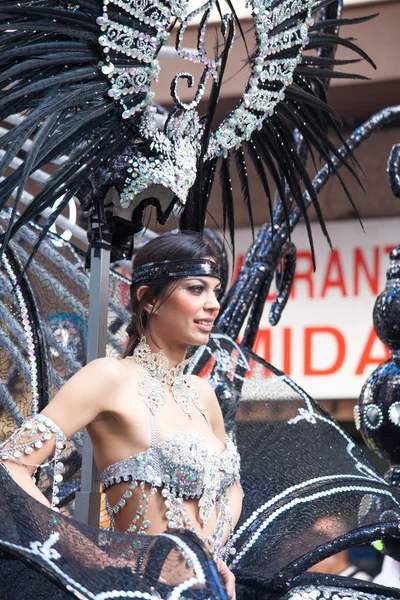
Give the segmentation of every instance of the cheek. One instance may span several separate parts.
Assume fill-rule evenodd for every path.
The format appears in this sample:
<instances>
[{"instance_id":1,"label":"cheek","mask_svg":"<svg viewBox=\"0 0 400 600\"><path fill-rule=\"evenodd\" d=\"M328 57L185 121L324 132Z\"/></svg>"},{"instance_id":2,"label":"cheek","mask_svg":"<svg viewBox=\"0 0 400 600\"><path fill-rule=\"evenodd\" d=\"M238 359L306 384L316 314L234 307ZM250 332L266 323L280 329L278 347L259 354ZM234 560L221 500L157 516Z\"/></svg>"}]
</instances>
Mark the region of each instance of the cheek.
<instances>
[{"instance_id":1,"label":"cheek","mask_svg":"<svg viewBox=\"0 0 400 600\"><path fill-rule=\"evenodd\" d=\"M171 299L171 304L170 309L175 312L179 313L181 315L187 315L189 316L195 314L199 309L200 300L183 290L177 290L175 297Z\"/></svg>"}]
</instances>

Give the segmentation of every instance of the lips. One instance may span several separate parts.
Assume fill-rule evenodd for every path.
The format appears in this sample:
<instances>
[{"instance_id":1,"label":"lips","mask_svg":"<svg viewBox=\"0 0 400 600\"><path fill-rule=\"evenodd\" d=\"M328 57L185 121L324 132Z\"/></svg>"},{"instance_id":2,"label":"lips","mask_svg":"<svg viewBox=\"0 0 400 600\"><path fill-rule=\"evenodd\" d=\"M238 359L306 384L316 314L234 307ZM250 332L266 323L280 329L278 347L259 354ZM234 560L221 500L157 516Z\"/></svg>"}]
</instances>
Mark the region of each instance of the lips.
<instances>
[{"instance_id":1,"label":"lips","mask_svg":"<svg viewBox=\"0 0 400 600\"><path fill-rule=\"evenodd\" d=\"M203 331L209 332L212 330L214 321L213 319L200 319L202 320L198 320L194 321L197 327Z\"/></svg>"}]
</instances>

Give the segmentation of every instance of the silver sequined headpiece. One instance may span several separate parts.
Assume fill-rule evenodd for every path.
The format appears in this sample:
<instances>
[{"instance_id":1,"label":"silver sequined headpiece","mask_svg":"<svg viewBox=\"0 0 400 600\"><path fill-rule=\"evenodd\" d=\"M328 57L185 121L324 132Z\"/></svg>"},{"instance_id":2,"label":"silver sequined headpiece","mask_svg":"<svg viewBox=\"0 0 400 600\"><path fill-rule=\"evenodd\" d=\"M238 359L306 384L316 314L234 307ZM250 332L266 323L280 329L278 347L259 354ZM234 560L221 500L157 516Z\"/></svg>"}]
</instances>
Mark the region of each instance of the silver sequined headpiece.
<instances>
[{"instance_id":1,"label":"silver sequined headpiece","mask_svg":"<svg viewBox=\"0 0 400 600\"><path fill-rule=\"evenodd\" d=\"M209 0L193 11L188 0L103 0L102 14L96 19L101 31L98 40L103 50L103 60L99 66L109 85L108 96L118 103L123 121L138 119L141 139L150 146L150 152L139 151L130 159L124 186L120 199L122 208L128 208L136 196L155 185L162 186L184 206L191 188L195 183L205 125L201 121L197 108L204 95L208 80L218 84L223 53L217 58L207 56L205 41L207 24L216 0ZM292 84L294 72L301 61L303 52L309 41L309 29L313 23L312 14L314 0L284 0L276 5L270 0L249 0L253 15L257 49L251 63L250 74L246 87L238 105L211 134L206 154L201 160L212 160L229 154L252 136L253 132L261 130L264 120L273 115L276 107L285 97L286 89ZM190 87L194 86L194 75L185 71L176 74L171 84L171 93L175 107L161 132L157 125L152 82L159 80L160 70L158 55L160 46L167 42L171 34L173 21L177 23L176 51L179 58L202 65L203 72L193 99L187 104L178 95L178 83L185 79ZM197 50L188 52L183 46L183 39L186 29L201 17ZM234 14L228 13L222 16L221 25L222 36L227 40L230 26L235 30ZM226 51L231 50L232 41Z\"/></svg>"},{"instance_id":2,"label":"silver sequined headpiece","mask_svg":"<svg viewBox=\"0 0 400 600\"><path fill-rule=\"evenodd\" d=\"M132 286L139 284L145 285L155 280L167 278L177 279L181 278L201 276L209 276L221 279L219 267L214 261L206 259L194 259L190 260L179 260L173 261L169 260L158 262L153 262L142 265L134 270L132 277Z\"/></svg>"}]
</instances>

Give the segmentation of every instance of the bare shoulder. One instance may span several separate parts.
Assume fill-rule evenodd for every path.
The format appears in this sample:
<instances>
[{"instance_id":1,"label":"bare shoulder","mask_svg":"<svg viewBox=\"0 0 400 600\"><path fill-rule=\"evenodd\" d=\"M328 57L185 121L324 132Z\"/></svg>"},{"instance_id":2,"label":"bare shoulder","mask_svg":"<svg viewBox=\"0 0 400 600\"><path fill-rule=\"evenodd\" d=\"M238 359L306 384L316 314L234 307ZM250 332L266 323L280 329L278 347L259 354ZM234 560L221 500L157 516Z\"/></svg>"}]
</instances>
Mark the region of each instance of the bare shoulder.
<instances>
[{"instance_id":1,"label":"bare shoulder","mask_svg":"<svg viewBox=\"0 0 400 600\"><path fill-rule=\"evenodd\" d=\"M87 384L92 390L96 390L99 395L107 399L107 409L109 409L111 400L111 406L118 401L119 397L124 395L124 391L132 386L132 382L136 377L137 370L134 361L129 361L125 359L118 359L111 357L103 357L95 360L87 364L82 373L85 377L84 385Z\"/></svg>"},{"instance_id":2,"label":"bare shoulder","mask_svg":"<svg viewBox=\"0 0 400 600\"><path fill-rule=\"evenodd\" d=\"M208 381L197 376L191 374L191 381L199 395L200 401L206 411L214 432L221 440L225 440L225 430L221 408L214 390Z\"/></svg>"},{"instance_id":3,"label":"bare shoulder","mask_svg":"<svg viewBox=\"0 0 400 600\"><path fill-rule=\"evenodd\" d=\"M102 357L89 362L80 372L82 376L89 378L95 377L96 384L99 380L102 382L106 381L113 384L119 381L124 371L121 360L111 357Z\"/></svg>"},{"instance_id":4,"label":"bare shoulder","mask_svg":"<svg viewBox=\"0 0 400 600\"><path fill-rule=\"evenodd\" d=\"M110 410L110 408L121 393L121 385L123 381L123 370L118 359L108 357L95 360L89 363L65 383L42 413L56 422L68 438L77 431L86 426L99 416L102 412Z\"/></svg>"},{"instance_id":5,"label":"bare shoulder","mask_svg":"<svg viewBox=\"0 0 400 600\"><path fill-rule=\"evenodd\" d=\"M208 381L196 375L190 375L191 381L199 395L202 402L207 404L210 408L216 407L220 407L216 396L214 390Z\"/></svg>"},{"instance_id":6,"label":"bare shoulder","mask_svg":"<svg viewBox=\"0 0 400 600\"><path fill-rule=\"evenodd\" d=\"M213 389L209 382L205 379L196 375L191 374L190 377L191 381L195 386L197 390L201 390L205 393L212 394L216 395L215 394Z\"/></svg>"},{"instance_id":7,"label":"bare shoulder","mask_svg":"<svg viewBox=\"0 0 400 600\"><path fill-rule=\"evenodd\" d=\"M120 360L110 357L105 357L91 361L71 378L67 382L54 398L58 400L64 397L72 398L79 397L82 401L93 402L101 408L104 408L105 399L116 396L124 379L124 370L120 364Z\"/></svg>"}]
</instances>

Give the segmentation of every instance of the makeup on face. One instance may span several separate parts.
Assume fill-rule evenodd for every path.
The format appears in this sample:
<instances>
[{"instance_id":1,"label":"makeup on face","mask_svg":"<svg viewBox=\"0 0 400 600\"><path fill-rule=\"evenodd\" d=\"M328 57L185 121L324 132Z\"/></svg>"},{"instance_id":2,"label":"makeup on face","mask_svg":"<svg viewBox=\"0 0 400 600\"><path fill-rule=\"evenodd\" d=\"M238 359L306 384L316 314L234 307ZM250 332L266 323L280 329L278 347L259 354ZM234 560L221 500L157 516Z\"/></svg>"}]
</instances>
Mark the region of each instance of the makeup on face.
<instances>
[{"instance_id":1,"label":"makeup on face","mask_svg":"<svg viewBox=\"0 0 400 600\"><path fill-rule=\"evenodd\" d=\"M154 331L161 339L174 339L188 345L202 345L208 342L208 339L219 311L219 303L218 299L221 289L220 281L214 277L200 277L186 278L181 281L176 289L161 306L157 309L153 319Z\"/></svg>"},{"instance_id":2,"label":"makeup on face","mask_svg":"<svg viewBox=\"0 0 400 600\"><path fill-rule=\"evenodd\" d=\"M204 293L208 294L208 293L212 292L217 300L218 300L220 294L222 289L220 281L215 278L211 277L197 277L195 278L185 278L182 282L177 288L181 290L192 294L196 296L200 296Z\"/></svg>"}]
</instances>

